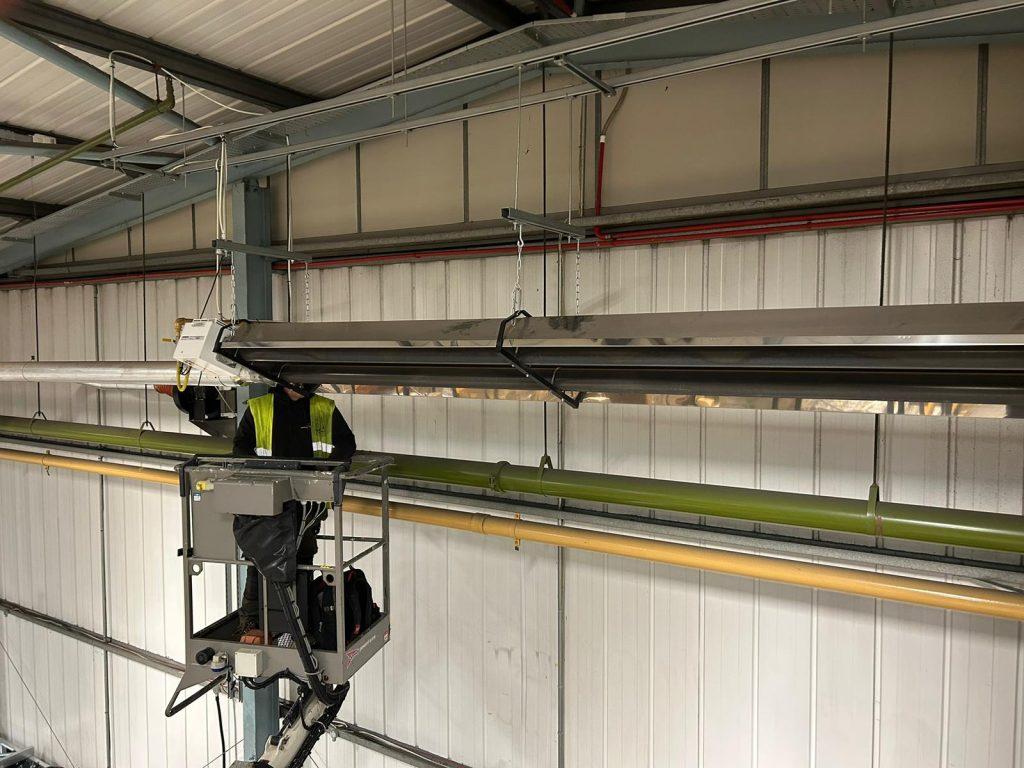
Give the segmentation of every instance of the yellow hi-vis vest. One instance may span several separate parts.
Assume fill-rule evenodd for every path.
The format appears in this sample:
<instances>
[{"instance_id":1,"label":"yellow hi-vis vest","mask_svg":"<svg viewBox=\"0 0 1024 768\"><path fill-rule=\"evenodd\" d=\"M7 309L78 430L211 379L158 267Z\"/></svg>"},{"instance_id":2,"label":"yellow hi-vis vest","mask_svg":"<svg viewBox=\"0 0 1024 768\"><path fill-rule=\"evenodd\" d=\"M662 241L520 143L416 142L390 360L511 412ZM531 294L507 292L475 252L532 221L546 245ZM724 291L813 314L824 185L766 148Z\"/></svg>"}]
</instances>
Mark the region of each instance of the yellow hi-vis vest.
<instances>
[{"instance_id":1,"label":"yellow hi-vis vest","mask_svg":"<svg viewBox=\"0 0 1024 768\"><path fill-rule=\"evenodd\" d=\"M327 398L315 395L310 400L311 435L314 458L329 458L333 450L332 434L334 402ZM259 457L272 457L272 447L274 412L274 397L272 393L257 398L251 399L248 404L254 420L256 436L256 452Z\"/></svg>"}]
</instances>

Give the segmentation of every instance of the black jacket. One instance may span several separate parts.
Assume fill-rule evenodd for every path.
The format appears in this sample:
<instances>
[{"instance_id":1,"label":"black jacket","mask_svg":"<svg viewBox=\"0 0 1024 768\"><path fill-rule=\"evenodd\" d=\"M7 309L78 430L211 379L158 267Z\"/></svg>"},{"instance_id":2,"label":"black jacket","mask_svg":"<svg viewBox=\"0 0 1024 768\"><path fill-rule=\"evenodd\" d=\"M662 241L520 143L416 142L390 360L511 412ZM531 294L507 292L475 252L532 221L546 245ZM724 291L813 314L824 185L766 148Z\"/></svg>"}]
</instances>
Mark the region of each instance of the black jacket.
<instances>
[{"instance_id":1,"label":"black jacket","mask_svg":"<svg viewBox=\"0 0 1024 768\"><path fill-rule=\"evenodd\" d=\"M297 459L313 457L309 397L294 401L280 388L274 388L274 417L272 437L272 455L276 458ZM353 433L339 410L335 408L333 414L332 433L333 449L330 458L334 460L349 460L356 450L356 441ZM256 435L254 419L248 407L236 430L233 453L237 456L256 456Z\"/></svg>"},{"instance_id":2,"label":"black jacket","mask_svg":"<svg viewBox=\"0 0 1024 768\"><path fill-rule=\"evenodd\" d=\"M276 458L288 458L297 459L313 457L309 397L294 401L280 388L274 388L272 455ZM250 566L247 570L243 599L239 612L240 633L260 625L259 607L260 603L260 581L255 568ZM353 433L339 410L335 408L333 413L332 432L333 449L330 459L342 461L350 459L356 450L356 441ZM234 436L233 453L237 456L256 456L256 436L254 420L251 410L247 408ZM298 548L298 562L307 564L312 563L317 549L317 535L321 527L319 522L308 530Z\"/></svg>"}]
</instances>

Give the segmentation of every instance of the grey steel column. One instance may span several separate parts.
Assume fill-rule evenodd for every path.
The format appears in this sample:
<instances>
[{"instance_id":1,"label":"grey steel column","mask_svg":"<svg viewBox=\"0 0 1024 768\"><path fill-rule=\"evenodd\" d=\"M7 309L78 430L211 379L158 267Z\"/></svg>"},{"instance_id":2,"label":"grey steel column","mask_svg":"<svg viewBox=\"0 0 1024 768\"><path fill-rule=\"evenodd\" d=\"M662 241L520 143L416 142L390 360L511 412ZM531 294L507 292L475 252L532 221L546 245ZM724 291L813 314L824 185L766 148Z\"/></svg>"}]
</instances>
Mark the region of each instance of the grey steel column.
<instances>
[{"instance_id":1,"label":"grey steel column","mask_svg":"<svg viewBox=\"0 0 1024 768\"><path fill-rule=\"evenodd\" d=\"M263 320L272 319L271 261L261 256L235 253L233 257L236 312L240 319ZM247 178L232 187L232 210L233 236L238 241L251 244L270 245L270 203L269 190L260 187L257 180ZM244 752L244 760L256 760L262 753L268 739L279 729L279 697L277 687L271 686L258 692L242 687ZM265 386L239 387L237 393L237 411L239 420L244 413L248 399L265 394ZM245 569L236 566L238 589L236 602L240 605L245 583Z\"/></svg>"}]
</instances>

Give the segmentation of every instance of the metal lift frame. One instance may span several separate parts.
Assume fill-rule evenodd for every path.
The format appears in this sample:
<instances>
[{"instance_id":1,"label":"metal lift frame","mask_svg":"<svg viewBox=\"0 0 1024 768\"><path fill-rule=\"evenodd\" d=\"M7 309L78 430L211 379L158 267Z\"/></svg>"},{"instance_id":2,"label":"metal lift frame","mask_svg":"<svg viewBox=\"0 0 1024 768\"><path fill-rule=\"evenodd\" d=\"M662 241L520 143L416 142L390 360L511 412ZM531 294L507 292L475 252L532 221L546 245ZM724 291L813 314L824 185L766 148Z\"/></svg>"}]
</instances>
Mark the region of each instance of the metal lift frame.
<instances>
[{"instance_id":1,"label":"metal lift frame","mask_svg":"<svg viewBox=\"0 0 1024 768\"><path fill-rule=\"evenodd\" d=\"M184 591L186 669L165 711L170 717L224 681L226 673L199 662L196 657L210 650L227 654L233 663L235 652L259 650L264 660L261 681L290 668L298 678L303 676L296 648L269 645L267 634L263 645L253 645L222 637L237 618L236 610L197 631L193 616L193 578L201 574L206 564L249 566L254 563L237 555L226 557L210 555L208 547L196 540L193 503L197 482L225 480L229 477L285 478L291 482L297 500L330 501L334 519L334 536L318 538L334 541L334 566L298 565L298 570L334 572L335 616L338 646L335 650L313 649L325 683L338 686L344 683L390 640L390 604L389 467L395 460L389 456L364 457L358 453L351 464L315 459L292 460L226 457L195 457L177 466L182 514L182 560ZM379 549L382 562L380 590L381 616L349 644L345 644L344 570ZM381 506L380 537L357 536L345 534L342 497L346 480L379 481ZM268 633L268 591L265 580L260 604L264 631ZM346 559L344 552L345 542L367 545ZM202 686L179 703L182 692L197 685Z\"/></svg>"}]
</instances>

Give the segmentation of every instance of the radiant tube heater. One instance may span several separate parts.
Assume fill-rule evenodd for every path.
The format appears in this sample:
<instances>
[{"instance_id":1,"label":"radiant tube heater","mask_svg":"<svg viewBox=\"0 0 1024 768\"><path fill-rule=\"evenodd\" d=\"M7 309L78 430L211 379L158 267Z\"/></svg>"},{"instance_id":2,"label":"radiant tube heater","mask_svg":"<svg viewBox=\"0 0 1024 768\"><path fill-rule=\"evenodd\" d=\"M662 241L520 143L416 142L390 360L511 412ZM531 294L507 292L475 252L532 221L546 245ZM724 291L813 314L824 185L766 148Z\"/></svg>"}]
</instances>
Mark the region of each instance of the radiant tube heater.
<instances>
[{"instance_id":1,"label":"radiant tube heater","mask_svg":"<svg viewBox=\"0 0 1024 768\"><path fill-rule=\"evenodd\" d=\"M302 323L242 322L223 331L216 352L268 380L341 392L505 399L562 399L573 404L590 401L811 410L829 410L1015 417L1024 412L1024 303L961 304L540 317L519 316L505 319Z\"/></svg>"}]
</instances>

